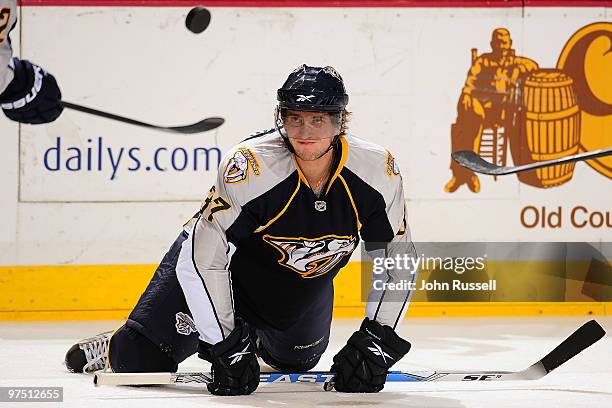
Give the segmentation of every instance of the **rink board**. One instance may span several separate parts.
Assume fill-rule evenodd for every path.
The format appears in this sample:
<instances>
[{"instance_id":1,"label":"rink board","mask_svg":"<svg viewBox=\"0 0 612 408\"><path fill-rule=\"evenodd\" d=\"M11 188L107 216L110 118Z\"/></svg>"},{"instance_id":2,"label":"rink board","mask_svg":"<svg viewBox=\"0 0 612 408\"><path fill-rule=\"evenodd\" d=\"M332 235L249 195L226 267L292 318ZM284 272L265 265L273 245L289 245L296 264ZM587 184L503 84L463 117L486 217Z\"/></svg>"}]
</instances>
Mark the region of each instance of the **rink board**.
<instances>
[{"instance_id":1,"label":"rink board","mask_svg":"<svg viewBox=\"0 0 612 408\"><path fill-rule=\"evenodd\" d=\"M5 295L0 298L0 321L121 319L125 319L145 288L155 269L156 265L82 265L76 266L0 267L0 291ZM436 301L427 301L428 292L416 289L407 315L413 317L453 317L486 316L490 317L509 316L607 315L612 314L612 302L596 302L583 295L583 301L529 301L525 294L517 293L515 297L526 297L523 301L510 302L501 300L494 293L481 295L478 301L469 301L478 298L473 296L452 302ZM335 280L334 317L362 317L366 311L362 296L361 264L352 261L341 272ZM579 293L583 291L583 281L568 281L563 291ZM419 278L426 281L430 275L423 272ZM515 267L520 268L526 265L517 262Z\"/></svg>"},{"instance_id":2,"label":"rink board","mask_svg":"<svg viewBox=\"0 0 612 408\"><path fill-rule=\"evenodd\" d=\"M609 162L577 163L568 181L548 189L532 186L513 176L503 178L481 177L481 192L472 194L465 186L453 194L442 191L450 176L450 128L457 115L457 102L470 67L472 47L479 54L490 51L491 31L502 26L509 29L517 55L534 59L542 68L555 69L572 39L590 28L612 26L610 2L527 2L483 2L473 1L451 2L387 1L354 1L337 8L338 2L322 1L316 3L267 1L254 2L208 1L213 18L209 29L196 36L183 27L187 11L198 2L166 1L143 2L135 1L29 1L22 2L20 21L12 37L17 53L42 64L59 79L64 99L159 124L185 124L206 116L224 116L227 122L213 133L177 138L69 111L52 125L22 127L0 118L0 161L5 169L0 175L0 211L5 215L0 233L0 312L2 319L113 317L130 310L159 260L180 229L183 222L191 217L213 182L220 156L253 131L270 127L277 89L288 72L301 63L334 65L343 75L350 93L351 133L387 147L401 167L413 239L423 241L612 241ZM604 313L606 302L551 306L456 305L422 304L417 298L410 312L429 316L498 313ZM583 111L583 149L611 143L612 114L592 115ZM362 309L348 273L339 276L336 287L336 316L358 316ZM595 85L594 94L610 104L612 84L595 71L587 82ZM592 45L587 66L610 68L611 55L599 55L605 36ZM114 169L110 160L123 151L121 165ZM141 160L139 169L128 152ZM79 152L80 162L70 158Z\"/></svg>"}]
</instances>

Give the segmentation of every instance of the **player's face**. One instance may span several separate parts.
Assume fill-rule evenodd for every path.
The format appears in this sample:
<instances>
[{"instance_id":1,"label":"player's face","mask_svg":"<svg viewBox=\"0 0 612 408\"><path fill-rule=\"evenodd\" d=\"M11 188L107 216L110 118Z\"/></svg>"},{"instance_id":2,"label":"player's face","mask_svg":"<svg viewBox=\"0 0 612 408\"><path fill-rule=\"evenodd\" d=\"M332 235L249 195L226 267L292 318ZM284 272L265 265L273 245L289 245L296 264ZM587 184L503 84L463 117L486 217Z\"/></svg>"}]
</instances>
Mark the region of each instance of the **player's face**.
<instances>
[{"instance_id":1,"label":"player's face","mask_svg":"<svg viewBox=\"0 0 612 408\"><path fill-rule=\"evenodd\" d=\"M337 127L329 114L324 112L315 112L297 111L289 110L284 118L283 123L291 144L295 150L295 154L302 160L315 160L323 156L328 150L337 131Z\"/></svg>"}]
</instances>

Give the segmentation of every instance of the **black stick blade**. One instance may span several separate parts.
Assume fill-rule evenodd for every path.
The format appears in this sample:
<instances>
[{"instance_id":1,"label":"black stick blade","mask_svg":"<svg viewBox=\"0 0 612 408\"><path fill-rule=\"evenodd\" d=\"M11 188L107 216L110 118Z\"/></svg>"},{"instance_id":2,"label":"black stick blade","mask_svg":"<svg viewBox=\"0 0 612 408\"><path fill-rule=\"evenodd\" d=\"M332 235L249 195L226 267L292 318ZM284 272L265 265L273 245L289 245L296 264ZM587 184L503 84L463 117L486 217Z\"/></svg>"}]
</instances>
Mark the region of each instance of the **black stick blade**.
<instances>
[{"instance_id":1,"label":"black stick blade","mask_svg":"<svg viewBox=\"0 0 612 408\"><path fill-rule=\"evenodd\" d=\"M561 164L593 159L612 155L612 148L605 148L571 155L555 159L543 161L538 161L513 167L509 166L497 166L484 160L481 156L472 151L461 151L452 153L453 159L462 166L479 173L496 176L512 174Z\"/></svg>"},{"instance_id":2,"label":"black stick blade","mask_svg":"<svg viewBox=\"0 0 612 408\"><path fill-rule=\"evenodd\" d=\"M224 118L218 117L210 117L193 124L184 126L180 126L172 127L167 128L168 131L186 134L192 134L199 133L207 131L212 130L220 126L225 122Z\"/></svg>"},{"instance_id":3,"label":"black stick blade","mask_svg":"<svg viewBox=\"0 0 612 408\"><path fill-rule=\"evenodd\" d=\"M224 123L224 119L220 117L209 117L191 125L168 127L155 125L107 112L91 108L65 101L61 101L62 105L66 108L101 117L137 126L173 133L192 134L204 132L215 129Z\"/></svg>"},{"instance_id":4,"label":"black stick blade","mask_svg":"<svg viewBox=\"0 0 612 408\"><path fill-rule=\"evenodd\" d=\"M573 333L559 345L542 359L541 362L547 373L550 372L578 354L602 338L606 333L604 329L593 319L583 325Z\"/></svg>"},{"instance_id":5,"label":"black stick blade","mask_svg":"<svg viewBox=\"0 0 612 408\"><path fill-rule=\"evenodd\" d=\"M462 166L467 168L475 172L484 174L493 175L501 175L508 174L505 172L506 168L504 167L500 167L488 162L481 157L473 151L460 151L452 153L452 158L458 163Z\"/></svg>"}]
</instances>

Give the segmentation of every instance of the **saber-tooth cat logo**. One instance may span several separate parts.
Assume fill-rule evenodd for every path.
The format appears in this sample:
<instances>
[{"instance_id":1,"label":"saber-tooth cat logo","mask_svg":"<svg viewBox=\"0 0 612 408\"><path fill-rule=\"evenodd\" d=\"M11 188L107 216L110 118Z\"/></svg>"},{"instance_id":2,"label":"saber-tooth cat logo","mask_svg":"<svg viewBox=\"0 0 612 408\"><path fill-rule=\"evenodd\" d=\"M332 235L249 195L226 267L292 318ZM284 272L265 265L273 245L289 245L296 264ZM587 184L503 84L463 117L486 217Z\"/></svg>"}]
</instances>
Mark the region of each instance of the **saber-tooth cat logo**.
<instances>
[{"instance_id":1,"label":"saber-tooth cat logo","mask_svg":"<svg viewBox=\"0 0 612 408\"><path fill-rule=\"evenodd\" d=\"M356 247L357 241L355 237L351 236L344 236L328 235L314 239L300 238L274 237L266 234L263 239L281 253L282 257L278 263L296 272L303 278L311 278L318 277L328 272L341 262L343 258L350 255Z\"/></svg>"},{"instance_id":2,"label":"saber-tooth cat logo","mask_svg":"<svg viewBox=\"0 0 612 408\"><path fill-rule=\"evenodd\" d=\"M192 333L196 333L197 331L195 324L190 316L182 312L178 312L176 315L176 322L175 326L178 333L184 335L188 336Z\"/></svg>"},{"instance_id":3,"label":"saber-tooth cat logo","mask_svg":"<svg viewBox=\"0 0 612 408\"><path fill-rule=\"evenodd\" d=\"M244 148L240 148L229 161L224 171L224 181L229 184L241 182L248 179L249 167L257 177L260 173L260 167L255 156L250 149Z\"/></svg>"}]
</instances>

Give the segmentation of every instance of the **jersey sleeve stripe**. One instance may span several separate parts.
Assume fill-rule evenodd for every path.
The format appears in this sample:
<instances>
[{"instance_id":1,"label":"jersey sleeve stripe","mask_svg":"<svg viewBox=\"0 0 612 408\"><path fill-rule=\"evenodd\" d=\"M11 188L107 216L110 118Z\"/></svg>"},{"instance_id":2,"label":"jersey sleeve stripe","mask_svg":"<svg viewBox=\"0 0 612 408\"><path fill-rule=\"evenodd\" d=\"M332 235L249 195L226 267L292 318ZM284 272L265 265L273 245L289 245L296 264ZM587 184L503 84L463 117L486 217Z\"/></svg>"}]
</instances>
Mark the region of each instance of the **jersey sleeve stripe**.
<instances>
[{"instance_id":1,"label":"jersey sleeve stripe","mask_svg":"<svg viewBox=\"0 0 612 408\"><path fill-rule=\"evenodd\" d=\"M409 300L411 296L414 291L409 291L406 296L403 303L399 313L394 323L393 328L395 331L397 327L403 316L406 312L409 304Z\"/></svg>"},{"instance_id":2,"label":"jersey sleeve stripe","mask_svg":"<svg viewBox=\"0 0 612 408\"><path fill-rule=\"evenodd\" d=\"M210 307L211 308L221 335L221 339L225 339L225 335L221 324L216 311L212 298L206 285L204 279L198 269L196 264L194 255L196 251L194 251L197 227L197 223L201 221L201 218L199 218L194 226L192 230L191 255L191 260L193 267L199 278L204 288L208 298ZM202 336L202 333L199 334ZM208 335L208 333L205 334Z\"/></svg>"},{"instance_id":3,"label":"jersey sleeve stripe","mask_svg":"<svg viewBox=\"0 0 612 408\"><path fill-rule=\"evenodd\" d=\"M359 231L361 227L361 223L359 217L358 211L355 204L353 197L347 184L344 178L340 174L338 177L344 186L347 193L349 197L351 204L356 216L357 222L357 230Z\"/></svg>"}]
</instances>

